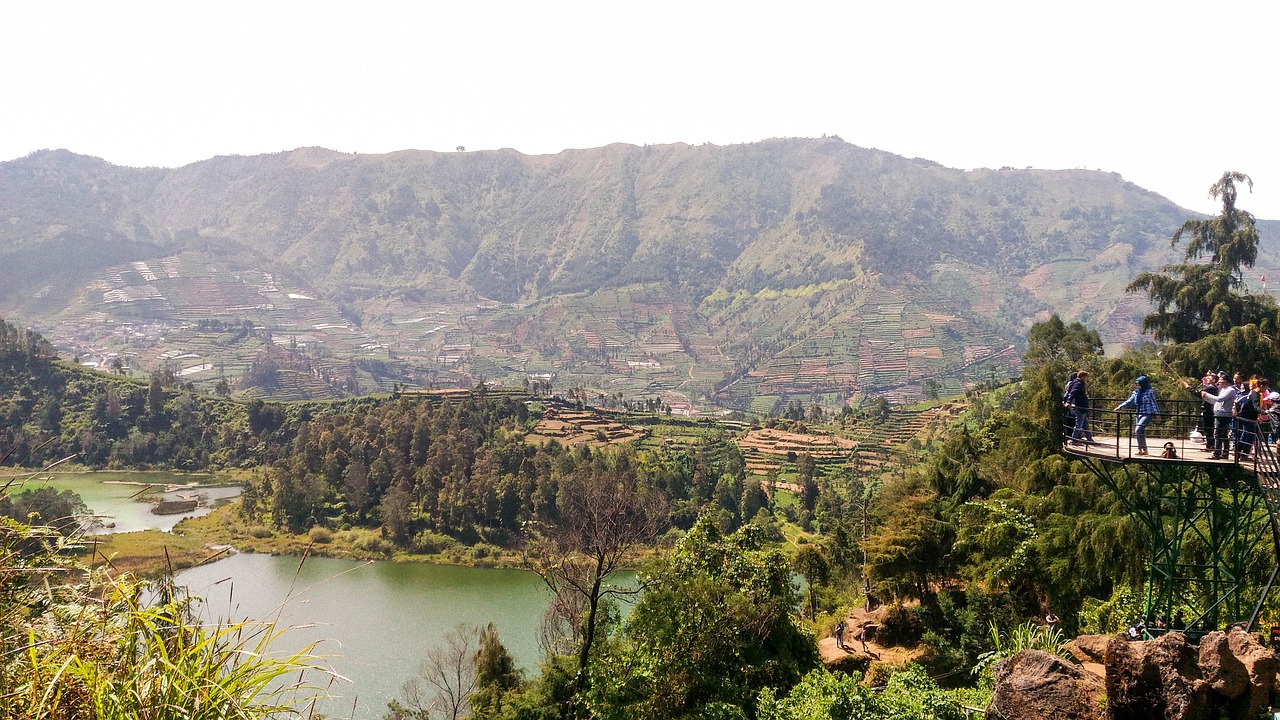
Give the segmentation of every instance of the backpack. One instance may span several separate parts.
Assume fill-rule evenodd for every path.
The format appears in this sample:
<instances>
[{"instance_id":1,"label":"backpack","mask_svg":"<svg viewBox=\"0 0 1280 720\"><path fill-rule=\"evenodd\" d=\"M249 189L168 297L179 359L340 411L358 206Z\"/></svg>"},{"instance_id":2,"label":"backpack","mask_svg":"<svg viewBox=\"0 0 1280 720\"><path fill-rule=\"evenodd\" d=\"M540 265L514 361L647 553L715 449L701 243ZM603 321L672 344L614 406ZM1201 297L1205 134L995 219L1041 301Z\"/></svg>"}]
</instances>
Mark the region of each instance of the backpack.
<instances>
[{"instance_id":1,"label":"backpack","mask_svg":"<svg viewBox=\"0 0 1280 720\"><path fill-rule=\"evenodd\" d=\"M1251 391L1241 393L1236 399L1233 408L1233 415L1247 419L1256 419L1258 415L1258 408L1256 404L1253 400L1254 393Z\"/></svg>"}]
</instances>

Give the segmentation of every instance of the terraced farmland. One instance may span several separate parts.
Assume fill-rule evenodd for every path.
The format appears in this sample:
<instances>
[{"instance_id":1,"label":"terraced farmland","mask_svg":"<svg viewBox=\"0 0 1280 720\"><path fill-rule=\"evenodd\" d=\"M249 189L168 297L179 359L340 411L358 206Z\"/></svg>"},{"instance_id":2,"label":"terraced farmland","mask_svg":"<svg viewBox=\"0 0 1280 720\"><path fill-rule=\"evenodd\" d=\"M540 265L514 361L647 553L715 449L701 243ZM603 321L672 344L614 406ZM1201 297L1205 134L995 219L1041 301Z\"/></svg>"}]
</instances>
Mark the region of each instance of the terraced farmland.
<instances>
[{"instance_id":1,"label":"terraced farmland","mask_svg":"<svg viewBox=\"0 0 1280 720\"><path fill-rule=\"evenodd\" d=\"M748 474L764 476L775 475L785 462L793 462L798 455L807 453L820 463L833 461L846 462L858 444L850 439L830 435L799 433L767 428L749 430L744 436L736 440L745 462Z\"/></svg>"},{"instance_id":2,"label":"terraced farmland","mask_svg":"<svg viewBox=\"0 0 1280 720\"><path fill-rule=\"evenodd\" d=\"M530 305L402 297L375 301L360 318L261 269L233 267L230 261L190 252L156 261L134 262L112 268L86 287L82 304L64 314L51 336L60 345L103 366L118 354L136 374L168 369L207 392L225 381L238 392L242 376L266 357L284 358L283 368L298 375L246 391L248 396L290 400L389 391L396 386L416 388L469 387L481 381L494 386L520 387L530 381L551 382L559 392L580 388L584 396L637 401L658 398L677 413L695 415L715 406L769 415L795 399L833 409L879 395L904 404L922 398L925 380L934 379L941 394L955 394L992 370L1016 366L1018 356L996 336L945 310L945 299L926 307L889 292L841 284L825 294L790 296L763 303L733 326L711 323L657 284L611 288L588 295L557 296ZM775 346L767 339L759 346L732 335L741 330L776 338L788 327L803 327L804 335ZM830 321L814 327L808 316L843 300L852 301ZM725 343L759 357L752 366L725 351Z\"/></svg>"},{"instance_id":3,"label":"terraced farmland","mask_svg":"<svg viewBox=\"0 0 1280 720\"><path fill-rule=\"evenodd\" d=\"M526 443L537 445L545 444L553 439L564 445L584 445L597 446L641 440L647 436L648 432L611 420L592 410L568 410L551 408L547 410L536 426L533 432L526 436Z\"/></svg>"},{"instance_id":4,"label":"terraced farmland","mask_svg":"<svg viewBox=\"0 0 1280 720\"><path fill-rule=\"evenodd\" d=\"M743 455L749 474L771 477L792 464L800 454L807 453L815 460L820 472L827 468L852 464L863 469L884 467L900 463L903 458L915 455L907 446L912 439L922 437L930 429L953 419L960 411L960 405L948 403L920 411L906 410L890 410L885 418L879 422L863 421L843 435L815 433L800 433L768 428L754 428L739 437L736 441Z\"/></svg>"}]
</instances>

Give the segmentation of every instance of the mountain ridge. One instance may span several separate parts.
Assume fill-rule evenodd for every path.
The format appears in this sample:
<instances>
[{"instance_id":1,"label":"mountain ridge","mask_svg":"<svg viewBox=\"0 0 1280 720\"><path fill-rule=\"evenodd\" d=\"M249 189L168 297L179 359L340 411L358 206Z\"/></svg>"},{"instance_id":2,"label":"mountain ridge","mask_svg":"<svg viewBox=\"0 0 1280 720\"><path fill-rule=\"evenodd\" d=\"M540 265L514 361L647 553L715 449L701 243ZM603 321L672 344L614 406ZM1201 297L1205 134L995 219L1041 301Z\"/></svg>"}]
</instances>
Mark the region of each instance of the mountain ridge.
<instances>
[{"instance_id":1,"label":"mountain ridge","mask_svg":"<svg viewBox=\"0 0 1280 720\"><path fill-rule=\"evenodd\" d=\"M8 290L0 289L0 312L50 321L71 308L111 311L88 287L152 283L129 276L126 264L196 256L289 279L303 295L318 295L375 336L421 305L495 302L504 307L505 351L475 363L476 344L420 337L407 344L452 382L496 377L512 383L531 367L562 370L602 352L603 367L569 375L604 392L623 354L633 362L678 345L695 397L720 405L715 388L761 366L770 347L780 353L819 333L860 335L832 352L848 357L878 353L867 332L870 304L890 298L881 342L906 359L880 380L859 359L845 386L783 384L782 395L818 393L825 403L915 385L972 363L973 348L1017 345L1030 321L1055 311L1070 319L1105 320L1104 337L1114 345L1135 341L1142 303L1122 291L1133 274L1174 259L1167 238L1191 213L1113 173L1085 170L958 170L829 139L778 139L739 145L615 145L529 157L513 150L443 153L411 149L383 155L347 154L316 147L258 156L223 156L173 169L130 169L64 151L46 151L0 165L0 257ZM580 348L571 337L582 317L555 320L567 312L593 313L591 297L629 313L628 289L672 312L673 343L642 341L642 326L586 328ZM529 354L515 338L533 321L561 323L563 338L542 331L541 349ZM952 315L961 337L983 326L991 337L978 343L914 345L945 334ZM457 369L435 362L444 346L473 346ZM199 317L165 297L158 316L174 321ZM466 326L473 337L482 324L461 311L445 335ZM714 367L686 369L700 355L725 358ZM643 392L677 391L683 384L670 378ZM544 301L560 297L569 303L553 311ZM62 269L66 288L48 279Z\"/></svg>"}]
</instances>

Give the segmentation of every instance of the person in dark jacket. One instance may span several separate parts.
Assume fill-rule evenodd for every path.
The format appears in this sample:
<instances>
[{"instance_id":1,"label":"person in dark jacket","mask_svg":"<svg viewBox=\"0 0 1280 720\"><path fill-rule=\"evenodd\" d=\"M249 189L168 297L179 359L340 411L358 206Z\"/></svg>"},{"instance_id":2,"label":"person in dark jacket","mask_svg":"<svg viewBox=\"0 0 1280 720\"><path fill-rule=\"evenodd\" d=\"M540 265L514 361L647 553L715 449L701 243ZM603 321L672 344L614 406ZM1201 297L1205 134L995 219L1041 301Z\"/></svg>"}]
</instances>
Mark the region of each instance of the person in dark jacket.
<instances>
[{"instance_id":1,"label":"person in dark jacket","mask_svg":"<svg viewBox=\"0 0 1280 720\"><path fill-rule=\"evenodd\" d=\"M1244 382L1239 391L1234 406L1235 417L1237 428L1236 460L1249 459L1256 439L1258 427L1258 420L1262 403L1256 377Z\"/></svg>"},{"instance_id":2,"label":"person in dark jacket","mask_svg":"<svg viewBox=\"0 0 1280 720\"><path fill-rule=\"evenodd\" d=\"M1231 385L1227 372L1219 372L1216 387L1207 387L1194 392L1203 399L1214 403L1213 459L1223 459L1230 457L1231 443L1230 435L1236 389ZM1184 387L1190 390L1190 384L1184 382Z\"/></svg>"},{"instance_id":3,"label":"person in dark jacket","mask_svg":"<svg viewBox=\"0 0 1280 720\"><path fill-rule=\"evenodd\" d=\"M1078 371L1076 378L1069 383L1066 393L1066 404L1075 419L1071 439L1071 444L1087 444L1092 443L1088 417L1090 400L1087 392L1086 381L1089 373L1083 369Z\"/></svg>"}]
</instances>

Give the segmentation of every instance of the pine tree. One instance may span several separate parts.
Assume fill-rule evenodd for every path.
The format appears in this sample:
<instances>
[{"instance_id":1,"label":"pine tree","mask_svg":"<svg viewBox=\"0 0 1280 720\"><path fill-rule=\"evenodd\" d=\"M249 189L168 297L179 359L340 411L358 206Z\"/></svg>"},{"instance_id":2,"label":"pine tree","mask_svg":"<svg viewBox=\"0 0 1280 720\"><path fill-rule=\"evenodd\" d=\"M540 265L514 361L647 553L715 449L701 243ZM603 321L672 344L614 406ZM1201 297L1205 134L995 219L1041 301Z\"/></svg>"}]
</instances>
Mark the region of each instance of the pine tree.
<instances>
[{"instance_id":1,"label":"pine tree","mask_svg":"<svg viewBox=\"0 0 1280 720\"><path fill-rule=\"evenodd\" d=\"M1228 170L1210 189L1210 195L1222 202L1222 212L1213 218L1188 220L1172 235L1171 246L1177 246L1185 237L1187 241L1183 263L1165 266L1160 273L1141 273L1127 288L1128 292L1145 292L1156 309L1144 318L1143 330L1161 341L1180 343L1194 342L1210 335L1224 333L1234 327L1258 323L1275 314L1275 303L1268 297L1244 291L1243 269L1252 267L1256 261L1259 237L1253 215L1236 207L1237 183L1245 183L1252 189L1252 180L1243 173Z\"/></svg>"},{"instance_id":2,"label":"pine tree","mask_svg":"<svg viewBox=\"0 0 1280 720\"><path fill-rule=\"evenodd\" d=\"M490 623L480 630L479 648L475 655L476 675L476 690L470 699L472 715L476 720L498 717L502 714L504 696L518 688L523 680L512 656L499 639L498 632L494 624Z\"/></svg>"}]
</instances>

